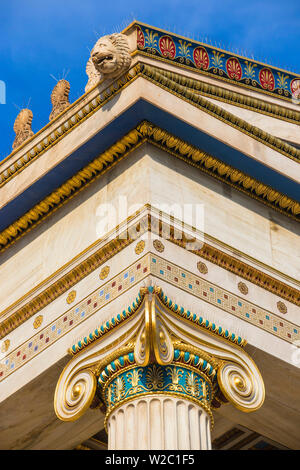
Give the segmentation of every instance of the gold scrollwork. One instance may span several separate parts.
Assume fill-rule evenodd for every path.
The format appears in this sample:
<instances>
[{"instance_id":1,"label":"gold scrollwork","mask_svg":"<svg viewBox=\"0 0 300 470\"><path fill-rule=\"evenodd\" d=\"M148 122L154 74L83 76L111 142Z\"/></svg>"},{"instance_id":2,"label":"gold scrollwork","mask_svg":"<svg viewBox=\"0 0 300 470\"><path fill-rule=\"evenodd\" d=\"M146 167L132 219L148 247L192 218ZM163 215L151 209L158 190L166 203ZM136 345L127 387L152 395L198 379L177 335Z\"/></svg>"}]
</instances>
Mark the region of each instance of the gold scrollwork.
<instances>
[{"instance_id":1,"label":"gold scrollwork","mask_svg":"<svg viewBox=\"0 0 300 470\"><path fill-rule=\"evenodd\" d=\"M127 377L128 381L132 384L133 394L134 392L135 394L139 387L138 386L140 378L141 378L143 369L141 368L137 368L139 369L133 369L129 372L127 373Z\"/></svg>"},{"instance_id":2,"label":"gold scrollwork","mask_svg":"<svg viewBox=\"0 0 300 470\"><path fill-rule=\"evenodd\" d=\"M141 329L137 336L135 346L134 353L136 360L137 364L141 365L143 366L148 364L150 359L150 348L149 339L148 326L146 325L141 328Z\"/></svg>"},{"instance_id":3,"label":"gold scrollwork","mask_svg":"<svg viewBox=\"0 0 300 470\"><path fill-rule=\"evenodd\" d=\"M152 314L154 318L152 321L152 342L157 363L161 365L169 364L172 361L174 353L173 343L171 339L167 329L164 325L162 321L157 315L155 311L155 307L153 304Z\"/></svg>"},{"instance_id":4,"label":"gold scrollwork","mask_svg":"<svg viewBox=\"0 0 300 470\"><path fill-rule=\"evenodd\" d=\"M180 378L182 377L184 373L182 369L176 367L172 367L168 366L166 368L167 376L168 374L171 378L172 382L172 387L175 391L182 390L182 388L180 384L179 383Z\"/></svg>"},{"instance_id":5,"label":"gold scrollwork","mask_svg":"<svg viewBox=\"0 0 300 470\"><path fill-rule=\"evenodd\" d=\"M80 370L64 382L59 381L56 388L54 402L54 406L55 412L59 419L66 421L74 421L84 414L86 410L90 407L95 395L97 384L96 376L88 369Z\"/></svg>"},{"instance_id":6,"label":"gold scrollwork","mask_svg":"<svg viewBox=\"0 0 300 470\"><path fill-rule=\"evenodd\" d=\"M138 334L136 341L134 353L137 364L145 367L151 359L155 359L155 362L161 365L165 365L172 362L174 352L173 343L167 329L163 323L162 319L157 316L154 301L145 300L145 312L144 325Z\"/></svg>"},{"instance_id":7,"label":"gold scrollwork","mask_svg":"<svg viewBox=\"0 0 300 470\"><path fill-rule=\"evenodd\" d=\"M244 412L251 412L259 409L264 401L265 393L264 384L258 369L253 372L239 364L231 362L224 362L218 370L218 384L222 392L228 401L234 404L235 407Z\"/></svg>"}]
</instances>

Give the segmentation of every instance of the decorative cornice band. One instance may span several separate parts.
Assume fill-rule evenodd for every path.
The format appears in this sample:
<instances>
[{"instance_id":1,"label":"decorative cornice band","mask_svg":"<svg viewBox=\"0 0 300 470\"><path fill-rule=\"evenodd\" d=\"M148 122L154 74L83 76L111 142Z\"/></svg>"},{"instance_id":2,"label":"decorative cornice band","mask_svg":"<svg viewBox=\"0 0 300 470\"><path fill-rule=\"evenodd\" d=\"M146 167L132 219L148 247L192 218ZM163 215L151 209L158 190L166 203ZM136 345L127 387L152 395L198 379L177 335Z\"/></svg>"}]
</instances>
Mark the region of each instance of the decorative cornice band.
<instances>
[{"instance_id":1,"label":"decorative cornice band","mask_svg":"<svg viewBox=\"0 0 300 470\"><path fill-rule=\"evenodd\" d=\"M228 121L240 130L245 131L254 138L266 143L277 151L297 161L300 159L300 152L294 147L248 123L202 98L199 93L233 104L237 104L243 107L296 123L300 122L300 113L280 106L274 105L217 87L170 72L156 67L141 63L137 63L134 67L103 91L96 97L87 103L64 123L60 125L25 154L3 171L0 175L0 187L2 186L59 141L66 135L93 114L130 83L140 76L151 81L195 105L195 103L202 106L205 111L213 113L216 118ZM27 145L30 141L35 139L49 124L25 142L23 146ZM6 159L10 158L23 147L21 146L16 151L11 153ZM75 102L64 111L69 113Z\"/></svg>"},{"instance_id":2,"label":"decorative cornice band","mask_svg":"<svg viewBox=\"0 0 300 470\"><path fill-rule=\"evenodd\" d=\"M288 101L297 96L299 85L300 76L290 72L240 56L236 54L195 41L191 38L181 37L175 34L147 25L141 23L135 22L126 29L135 28L137 37L137 49L136 53L146 55L193 71L205 75L245 88L281 99Z\"/></svg>"},{"instance_id":3,"label":"decorative cornice band","mask_svg":"<svg viewBox=\"0 0 300 470\"><path fill-rule=\"evenodd\" d=\"M145 140L138 129L134 129L85 167L64 183L56 190L18 219L12 224L0 233L0 252L4 251L9 246L51 214L94 181L98 177L104 173L122 159L128 155L128 153L142 144Z\"/></svg>"},{"instance_id":4,"label":"decorative cornice band","mask_svg":"<svg viewBox=\"0 0 300 470\"><path fill-rule=\"evenodd\" d=\"M133 242L135 238L130 236L130 230L127 237L123 237L123 232L119 238L114 239L83 261L70 271L33 298L22 307L18 309L9 317L0 323L0 339L6 336L23 323L48 305L53 301L111 258ZM241 277L256 285L297 305L300 306L300 295L299 290L288 285L240 260L229 255L223 251L208 244L204 243L201 249L197 250L190 250L195 254ZM132 229L132 233L136 233L137 229L140 236L147 231L151 231L161 237L165 231L165 223L156 218L152 215L148 214L139 219ZM174 236L174 226L168 227L169 241L183 248L186 248L186 240ZM4 315L5 310L0 317Z\"/></svg>"},{"instance_id":5,"label":"decorative cornice band","mask_svg":"<svg viewBox=\"0 0 300 470\"><path fill-rule=\"evenodd\" d=\"M299 220L300 214L300 204L296 201L240 171L221 161L209 154L191 145L179 138L147 122L143 122L139 127L140 132L147 136L147 140L162 149L200 169L204 172L210 175L244 193L266 204L276 210L296 220Z\"/></svg>"},{"instance_id":6,"label":"decorative cornice band","mask_svg":"<svg viewBox=\"0 0 300 470\"><path fill-rule=\"evenodd\" d=\"M234 127L258 141L268 146L274 150L281 153L292 160L299 162L300 160L300 150L276 137L238 117L202 97L199 93L195 93L193 89L187 87L180 84L180 80L174 81L175 77L173 73L173 80L169 78L169 74L167 72L161 73L161 71L151 66L143 64L141 65L143 73L150 78L150 80L167 90L183 99L191 104L200 108L214 117Z\"/></svg>"},{"instance_id":7,"label":"decorative cornice band","mask_svg":"<svg viewBox=\"0 0 300 470\"><path fill-rule=\"evenodd\" d=\"M208 174L278 211L296 220L300 218L300 204L296 201L223 162L164 130L148 122L144 121L98 157L68 180L50 195L0 233L0 252L3 251L65 203L71 198L94 181L98 177L109 169L143 143L147 141L198 168Z\"/></svg>"},{"instance_id":8,"label":"decorative cornice band","mask_svg":"<svg viewBox=\"0 0 300 470\"><path fill-rule=\"evenodd\" d=\"M299 306L300 306L300 294L299 290L288 285L240 260L231 256L224 252L204 243L201 249L192 251L199 256L247 280L254 284Z\"/></svg>"},{"instance_id":9,"label":"decorative cornice band","mask_svg":"<svg viewBox=\"0 0 300 470\"><path fill-rule=\"evenodd\" d=\"M246 263L209 244L204 242L201 248L194 250L189 247L189 251L219 266L235 274L240 277L245 279L256 285L273 293L299 306L300 306L300 293L298 289L294 288ZM151 222L151 228L152 232L163 238L165 233L168 233L169 237L169 241L185 249L188 243L183 236L181 239L176 236L174 226L167 226L164 222L152 217Z\"/></svg>"},{"instance_id":10,"label":"decorative cornice band","mask_svg":"<svg viewBox=\"0 0 300 470\"><path fill-rule=\"evenodd\" d=\"M255 98L215 85L191 78L181 74L149 65L144 65L142 68L142 72L149 76L153 75L156 80L159 80L159 75L163 76L169 80L175 90L176 90L176 85L180 85L186 89L210 98L216 99L222 102L238 106L263 114L299 125L300 125L300 112L289 108L264 101L261 99Z\"/></svg>"},{"instance_id":11,"label":"decorative cornice band","mask_svg":"<svg viewBox=\"0 0 300 470\"><path fill-rule=\"evenodd\" d=\"M174 302L170 298L164 294L163 290L159 287L155 287L154 291L158 296L162 302L166 307L180 316L185 319L217 335L222 337L231 342L241 347L243 347L247 344L246 340L227 330L217 326L212 322L210 322L202 317L185 309Z\"/></svg>"}]
</instances>

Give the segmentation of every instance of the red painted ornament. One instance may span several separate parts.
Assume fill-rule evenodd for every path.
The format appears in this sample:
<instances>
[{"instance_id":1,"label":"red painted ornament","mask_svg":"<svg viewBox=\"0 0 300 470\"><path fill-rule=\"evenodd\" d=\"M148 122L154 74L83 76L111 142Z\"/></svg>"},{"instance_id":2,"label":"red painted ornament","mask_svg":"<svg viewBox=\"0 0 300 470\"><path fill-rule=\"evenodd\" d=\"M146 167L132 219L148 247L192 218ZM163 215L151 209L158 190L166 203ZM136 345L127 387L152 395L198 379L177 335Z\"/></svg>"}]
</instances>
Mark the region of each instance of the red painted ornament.
<instances>
[{"instance_id":1,"label":"red painted ornament","mask_svg":"<svg viewBox=\"0 0 300 470\"><path fill-rule=\"evenodd\" d=\"M174 41L168 36L162 36L159 41L159 48L160 50L162 55L167 58L168 56L170 59L174 59L176 54L176 47Z\"/></svg>"},{"instance_id":2,"label":"red painted ornament","mask_svg":"<svg viewBox=\"0 0 300 470\"><path fill-rule=\"evenodd\" d=\"M226 63L226 67L227 73L229 77L230 78L238 81L241 80L242 76L242 69L238 59L236 58L229 58Z\"/></svg>"},{"instance_id":3,"label":"red painted ornament","mask_svg":"<svg viewBox=\"0 0 300 470\"><path fill-rule=\"evenodd\" d=\"M143 49L145 45L145 40L144 35L140 27L138 25L137 28L137 44L138 48Z\"/></svg>"},{"instance_id":4,"label":"red painted ornament","mask_svg":"<svg viewBox=\"0 0 300 470\"><path fill-rule=\"evenodd\" d=\"M259 75L259 79L261 84L264 89L271 91L273 91L275 87L275 82L273 73L268 68L264 68L260 70Z\"/></svg>"},{"instance_id":5,"label":"red painted ornament","mask_svg":"<svg viewBox=\"0 0 300 470\"><path fill-rule=\"evenodd\" d=\"M291 92L294 98L299 99L300 99L300 79L293 79L290 86L291 88Z\"/></svg>"},{"instance_id":6,"label":"red painted ornament","mask_svg":"<svg viewBox=\"0 0 300 470\"><path fill-rule=\"evenodd\" d=\"M203 47L196 47L193 52L193 56L194 62L197 68L201 69L206 70L209 68L209 57L207 52L205 48Z\"/></svg>"}]
</instances>

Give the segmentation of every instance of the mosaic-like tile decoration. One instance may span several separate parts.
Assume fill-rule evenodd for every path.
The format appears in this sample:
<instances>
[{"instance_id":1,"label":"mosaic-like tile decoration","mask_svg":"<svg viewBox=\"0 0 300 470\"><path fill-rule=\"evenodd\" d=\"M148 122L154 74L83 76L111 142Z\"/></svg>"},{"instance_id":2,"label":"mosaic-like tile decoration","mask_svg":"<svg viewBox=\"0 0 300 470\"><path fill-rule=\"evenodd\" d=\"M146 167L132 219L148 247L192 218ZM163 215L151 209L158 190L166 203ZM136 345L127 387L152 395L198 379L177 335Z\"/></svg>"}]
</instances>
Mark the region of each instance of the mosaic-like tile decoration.
<instances>
[{"instance_id":1,"label":"mosaic-like tile decoration","mask_svg":"<svg viewBox=\"0 0 300 470\"><path fill-rule=\"evenodd\" d=\"M226 311L231 314L256 326L282 339L291 343L300 339L300 327L299 327L256 305L225 290L210 282L200 278L192 273L153 254L151 258L150 270L152 274L161 279L184 290L209 303Z\"/></svg>"},{"instance_id":2,"label":"mosaic-like tile decoration","mask_svg":"<svg viewBox=\"0 0 300 470\"><path fill-rule=\"evenodd\" d=\"M149 253L97 289L83 300L49 324L17 348L8 354L0 364L0 382L58 340L103 307L150 274L184 290L199 298L236 316L290 343L300 340L300 327L279 317L272 313L223 289L208 281L156 255Z\"/></svg>"},{"instance_id":3,"label":"mosaic-like tile decoration","mask_svg":"<svg viewBox=\"0 0 300 470\"><path fill-rule=\"evenodd\" d=\"M295 98L299 99L300 95L300 76L295 74L256 62L216 48L179 37L173 34L169 34L154 28L150 28L144 25L137 25L137 43L138 49L150 55L166 60L187 66L213 76L243 85L250 88L266 92L287 99Z\"/></svg>"},{"instance_id":4,"label":"mosaic-like tile decoration","mask_svg":"<svg viewBox=\"0 0 300 470\"><path fill-rule=\"evenodd\" d=\"M149 274L149 255L147 255L119 274L111 280L103 285L68 311L61 315L54 321L16 349L9 354L0 365L0 381L36 356L50 345L54 343L104 306L116 298L122 293L136 284Z\"/></svg>"},{"instance_id":5,"label":"mosaic-like tile decoration","mask_svg":"<svg viewBox=\"0 0 300 470\"><path fill-rule=\"evenodd\" d=\"M98 380L99 391L106 405L108 410L120 404L130 397L133 398L153 392L167 392L186 398L191 398L199 402L205 402L206 406L211 403L216 389L216 372L209 363L207 373L201 373L202 365L204 361L198 356L193 356L192 364L189 362L189 367L185 368L185 362L189 361L190 355L187 351L185 354L186 360L176 361L180 356L181 350L174 349L174 362L168 366L162 366L155 364L150 364L144 367L140 367L136 365L133 352L121 357L109 364L101 374ZM109 372L112 368L116 368L111 375L111 380L107 379ZM134 364L134 366L124 367L125 371L122 371L123 364ZM209 379L212 374L214 383Z\"/></svg>"}]
</instances>

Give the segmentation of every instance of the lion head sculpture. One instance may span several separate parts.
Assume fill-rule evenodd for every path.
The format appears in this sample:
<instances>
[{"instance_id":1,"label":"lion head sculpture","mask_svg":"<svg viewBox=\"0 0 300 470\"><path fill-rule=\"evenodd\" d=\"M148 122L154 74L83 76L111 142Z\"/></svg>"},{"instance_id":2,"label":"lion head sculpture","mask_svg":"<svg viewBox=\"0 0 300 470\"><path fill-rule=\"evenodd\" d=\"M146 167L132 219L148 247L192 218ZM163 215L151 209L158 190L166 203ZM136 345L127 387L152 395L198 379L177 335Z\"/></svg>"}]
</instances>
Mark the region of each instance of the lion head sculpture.
<instances>
[{"instance_id":1,"label":"lion head sculpture","mask_svg":"<svg viewBox=\"0 0 300 470\"><path fill-rule=\"evenodd\" d=\"M88 82L85 88L86 92L104 78L114 78L127 69L131 63L131 56L127 38L124 34L118 33L105 36L99 39L92 50L89 61L87 62L86 71L89 78Z\"/></svg>"}]
</instances>

